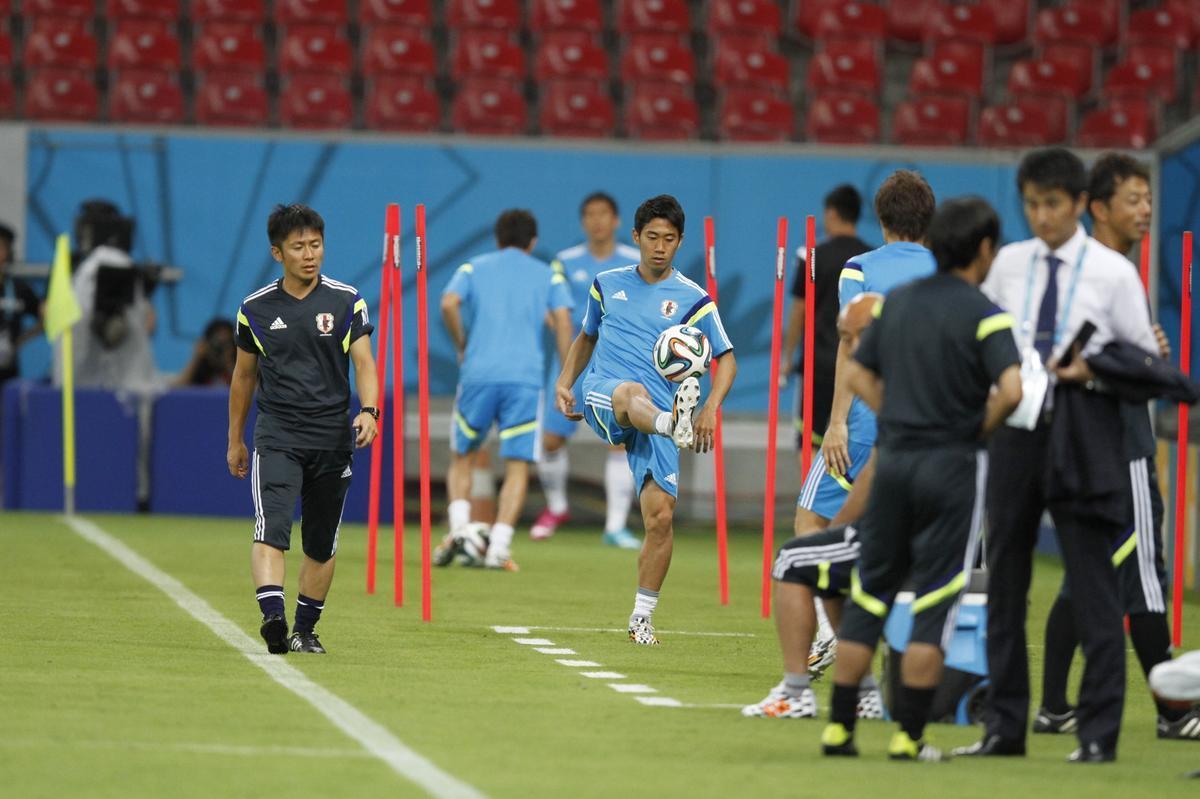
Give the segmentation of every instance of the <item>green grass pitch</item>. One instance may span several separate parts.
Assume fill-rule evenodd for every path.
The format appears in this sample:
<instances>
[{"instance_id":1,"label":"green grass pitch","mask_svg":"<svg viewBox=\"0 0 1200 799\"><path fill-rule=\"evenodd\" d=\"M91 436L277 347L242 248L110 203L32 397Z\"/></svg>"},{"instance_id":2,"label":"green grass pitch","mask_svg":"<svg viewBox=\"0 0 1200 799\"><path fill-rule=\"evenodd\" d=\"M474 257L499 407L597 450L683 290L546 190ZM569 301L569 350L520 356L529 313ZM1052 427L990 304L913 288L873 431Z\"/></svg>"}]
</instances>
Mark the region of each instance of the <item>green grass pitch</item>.
<instances>
[{"instance_id":1,"label":"green grass pitch","mask_svg":"<svg viewBox=\"0 0 1200 799\"><path fill-rule=\"evenodd\" d=\"M894 764L883 755L892 724L860 724L858 761L824 761L817 753L822 722L743 719L733 706L759 700L781 671L772 622L759 618L761 542L751 531L738 531L730 543L732 605L717 603L715 549L711 530L693 527L679 533L672 569L655 619L664 645L634 648L619 631L633 601L636 553L601 547L597 530L569 530L542 544L516 539L517 575L456 567L435 571L434 623L420 622L419 538L409 530L406 607L391 606L390 528L382 532L379 591L370 597L364 591L364 528L348 524L342 531L338 573L319 631L330 655L286 657L311 680L350 703L442 769L490 797L1018 797L1196 797L1200 783L1180 776L1200 766L1200 743L1156 741L1153 712L1136 659L1129 655L1129 692L1119 762L1108 767L1064 764L1074 740L1031 735L1029 758L1013 761ZM0 513L4 560L0 572L0 797L39 797L405 797L423 794L189 615L159 590L71 531L57 515ZM248 573L249 521L97 515L88 517L187 587L257 640L258 615ZM586 629L530 631L590 661L691 707L650 707L596 679L491 629L495 625ZM1040 628L1061 574L1055 562L1039 561L1030 614L1035 682L1040 671ZM977 739L977 729L937 725L931 734L947 748ZM1200 646L1200 605L1188 606L1189 647ZM294 612L298 552L292 551L287 582L289 618ZM674 635L672 631L742 633L720 636ZM827 709L829 684L820 682L817 696Z\"/></svg>"}]
</instances>

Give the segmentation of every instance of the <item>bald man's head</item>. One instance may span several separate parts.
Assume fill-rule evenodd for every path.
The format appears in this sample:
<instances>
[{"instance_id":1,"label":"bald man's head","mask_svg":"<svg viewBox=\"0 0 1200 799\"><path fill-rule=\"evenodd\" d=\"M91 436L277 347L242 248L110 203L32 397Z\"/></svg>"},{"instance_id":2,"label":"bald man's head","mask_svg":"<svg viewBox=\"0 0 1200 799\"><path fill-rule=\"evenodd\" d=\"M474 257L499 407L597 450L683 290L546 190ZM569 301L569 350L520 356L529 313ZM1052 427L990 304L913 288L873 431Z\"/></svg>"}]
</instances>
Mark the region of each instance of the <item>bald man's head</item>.
<instances>
[{"instance_id":1,"label":"bald man's head","mask_svg":"<svg viewBox=\"0 0 1200 799\"><path fill-rule=\"evenodd\" d=\"M871 324L875 317L875 309L877 305L883 302L883 295L873 292L866 292L855 297L840 311L838 319L838 327L839 335L849 348L852 353L857 349L859 338L864 330Z\"/></svg>"}]
</instances>

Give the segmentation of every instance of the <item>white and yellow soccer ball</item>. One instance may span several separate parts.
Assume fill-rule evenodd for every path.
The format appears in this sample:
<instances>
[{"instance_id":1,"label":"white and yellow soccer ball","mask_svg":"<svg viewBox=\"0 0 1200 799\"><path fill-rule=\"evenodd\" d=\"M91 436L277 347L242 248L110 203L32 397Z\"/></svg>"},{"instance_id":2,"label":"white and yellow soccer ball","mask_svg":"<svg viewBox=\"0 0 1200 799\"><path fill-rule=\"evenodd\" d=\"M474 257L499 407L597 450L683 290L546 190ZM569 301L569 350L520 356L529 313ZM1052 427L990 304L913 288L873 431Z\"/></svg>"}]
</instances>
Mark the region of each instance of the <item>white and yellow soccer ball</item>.
<instances>
[{"instance_id":1,"label":"white and yellow soccer ball","mask_svg":"<svg viewBox=\"0 0 1200 799\"><path fill-rule=\"evenodd\" d=\"M701 377L707 372L711 362L712 352L710 343L705 335L696 327L683 325L675 325L664 330L655 343L652 355L654 365L660 375L673 382L681 382L689 376Z\"/></svg>"},{"instance_id":2,"label":"white and yellow soccer ball","mask_svg":"<svg viewBox=\"0 0 1200 799\"><path fill-rule=\"evenodd\" d=\"M458 544L458 562L465 566L483 566L489 544L490 525L479 522L471 522L454 534Z\"/></svg>"}]
</instances>

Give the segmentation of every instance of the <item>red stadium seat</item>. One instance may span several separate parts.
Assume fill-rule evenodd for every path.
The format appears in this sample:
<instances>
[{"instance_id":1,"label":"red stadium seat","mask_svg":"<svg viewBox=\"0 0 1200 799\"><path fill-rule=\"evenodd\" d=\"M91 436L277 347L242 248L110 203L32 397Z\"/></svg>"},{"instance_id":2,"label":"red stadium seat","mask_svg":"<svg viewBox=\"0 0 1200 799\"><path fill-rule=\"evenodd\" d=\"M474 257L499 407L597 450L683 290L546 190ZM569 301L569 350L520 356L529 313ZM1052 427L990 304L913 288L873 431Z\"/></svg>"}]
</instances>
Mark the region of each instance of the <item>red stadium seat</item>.
<instances>
[{"instance_id":1,"label":"red stadium seat","mask_svg":"<svg viewBox=\"0 0 1200 799\"><path fill-rule=\"evenodd\" d=\"M824 4L806 3L803 7L817 8L818 12L812 27L812 39L823 42L845 38L881 41L886 39L888 31L888 16L883 7L871 3L852 1L850 2L836 2Z\"/></svg>"},{"instance_id":2,"label":"red stadium seat","mask_svg":"<svg viewBox=\"0 0 1200 799\"><path fill-rule=\"evenodd\" d=\"M449 27L457 29L468 28L497 28L508 32L519 31L522 27L522 13L520 0L449 0L446 6L446 23Z\"/></svg>"},{"instance_id":3,"label":"red stadium seat","mask_svg":"<svg viewBox=\"0 0 1200 799\"><path fill-rule=\"evenodd\" d=\"M269 99L259 76L240 72L212 72L203 77L196 94L196 118L198 123L208 125L264 127L269 118Z\"/></svg>"},{"instance_id":4,"label":"red stadium seat","mask_svg":"<svg viewBox=\"0 0 1200 799\"><path fill-rule=\"evenodd\" d=\"M353 53L349 42L330 25L296 25L286 30L279 48L279 69L286 73L303 72L314 73L349 74L353 68Z\"/></svg>"},{"instance_id":5,"label":"red stadium seat","mask_svg":"<svg viewBox=\"0 0 1200 799\"><path fill-rule=\"evenodd\" d=\"M191 0L189 17L195 22L207 22L214 21L247 23L258 25L266 22L266 0Z\"/></svg>"},{"instance_id":6,"label":"red stadium seat","mask_svg":"<svg viewBox=\"0 0 1200 799\"><path fill-rule=\"evenodd\" d=\"M13 50L12 39L6 31L0 30L0 69L8 70L13 64ZM7 80L7 71L4 75Z\"/></svg>"},{"instance_id":7,"label":"red stadium seat","mask_svg":"<svg viewBox=\"0 0 1200 799\"><path fill-rule=\"evenodd\" d=\"M436 57L432 43L422 29L393 25L380 25L369 30L363 52L363 70L366 75L401 74L434 77L437 71Z\"/></svg>"},{"instance_id":8,"label":"red stadium seat","mask_svg":"<svg viewBox=\"0 0 1200 799\"><path fill-rule=\"evenodd\" d=\"M642 33L684 35L690 33L690 15L687 0L619 0L619 9L617 21L618 31L623 34Z\"/></svg>"},{"instance_id":9,"label":"red stadium seat","mask_svg":"<svg viewBox=\"0 0 1200 799\"><path fill-rule=\"evenodd\" d=\"M718 89L739 86L772 88L785 98L789 89L791 72L789 59L752 40L725 38L717 44L713 74L714 83Z\"/></svg>"},{"instance_id":10,"label":"red stadium seat","mask_svg":"<svg viewBox=\"0 0 1200 799\"><path fill-rule=\"evenodd\" d=\"M527 105L519 84L508 81L476 78L465 80L459 84L451 112L452 123L455 130L466 133L515 136L525 134L528 124Z\"/></svg>"},{"instance_id":11,"label":"red stadium seat","mask_svg":"<svg viewBox=\"0 0 1200 799\"><path fill-rule=\"evenodd\" d=\"M94 0L25 0L22 4L22 11L25 18L43 17L66 18L83 18L90 19L96 10Z\"/></svg>"},{"instance_id":12,"label":"red stadium seat","mask_svg":"<svg viewBox=\"0 0 1200 799\"><path fill-rule=\"evenodd\" d=\"M622 80L626 82L676 82L690 85L694 82L696 74L695 58L691 49L669 38L636 36L630 38L622 55L620 67Z\"/></svg>"},{"instance_id":13,"label":"red stadium seat","mask_svg":"<svg viewBox=\"0 0 1200 799\"><path fill-rule=\"evenodd\" d=\"M10 118L16 116L16 92L10 75L6 73L0 73L0 118Z\"/></svg>"},{"instance_id":14,"label":"red stadium seat","mask_svg":"<svg viewBox=\"0 0 1200 799\"><path fill-rule=\"evenodd\" d=\"M1130 12L1125 30L1125 41L1130 44L1152 45L1186 51L1191 47L1194 36L1193 20L1192 16L1175 7L1166 5L1151 9L1144 9Z\"/></svg>"},{"instance_id":15,"label":"red stadium seat","mask_svg":"<svg viewBox=\"0 0 1200 799\"><path fill-rule=\"evenodd\" d=\"M996 22L992 9L987 6L943 3L935 8L926 32L926 41L966 41L990 46L996 43L998 37Z\"/></svg>"},{"instance_id":16,"label":"red stadium seat","mask_svg":"<svg viewBox=\"0 0 1200 799\"><path fill-rule=\"evenodd\" d=\"M731 89L722 93L719 104L718 121L719 135L721 139L740 141L788 141L793 137L795 128L794 111L792 104L771 92L751 89Z\"/></svg>"},{"instance_id":17,"label":"red stadium seat","mask_svg":"<svg viewBox=\"0 0 1200 799\"><path fill-rule=\"evenodd\" d=\"M1086 45L1097 48L1105 47L1113 41L1114 33L1103 11L1092 5L1073 4L1068 6L1044 9L1038 13L1035 31L1035 39L1040 44L1069 42Z\"/></svg>"},{"instance_id":18,"label":"red stadium seat","mask_svg":"<svg viewBox=\"0 0 1200 799\"><path fill-rule=\"evenodd\" d=\"M530 27L536 33L542 33L558 31L581 31L596 35L604 31L604 13L600 0L533 0Z\"/></svg>"},{"instance_id":19,"label":"red stadium seat","mask_svg":"<svg viewBox=\"0 0 1200 799\"><path fill-rule=\"evenodd\" d=\"M981 0L980 5L991 9L996 27L996 44L1005 45L1023 44L1028 38L1030 26L1031 6L1029 0Z\"/></svg>"},{"instance_id":20,"label":"red stadium seat","mask_svg":"<svg viewBox=\"0 0 1200 799\"><path fill-rule=\"evenodd\" d=\"M180 42L171 25L153 20L128 20L120 23L110 38L108 61L109 69L117 70L126 69L157 69L177 71L181 69L182 61Z\"/></svg>"},{"instance_id":21,"label":"red stadium seat","mask_svg":"<svg viewBox=\"0 0 1200 799\"><path fill-rule=\"evenodd\" d=\"M546 36L537 52L534 71L535 80L541 81L558 78L597 80L607 80L610 75L610 64L607 50L591 40L589 34L578 37L564 36L560 33Z\"/></svg>"},{"instance_id":22,"label":"red stadium seat","mask_svg":"<svg viewBox=\"0 0 1200 799\"><path fill-rule=\"evenodd\" d=\"M799 0L795 5L796 11L792 24L801 35L811 40L818 39L818 21L826 9L842 5L841 0ZM855 5L861 5L855 1Z\"/></svg>"},{"instance_id":23,"label":"red stadium seat","mask_svg":"<svg viewBox=\"0 0 1200 799\"><path fill-rule=\"evenodd\" d=\"M757 36L773 41L777 39L782 29L780 6L773 0L711 0L708 4L708 31L711 37L719 37L727 34Z\"/></svg>"},{"instance_id":24,"label":"red stadium seat","mask_svg":"<svg viewBox=\"0 0 1200 799\"><path fill-rule=\"evenodd\" d=\"M348 21L347 4L346 0L274 0L274 17L277 24L284 25L310 24L345 25Z\"/></svg>"},{"instance_id":25,"label":"red stadium seat","mask_svg":"<svg viewBox=\"0 0 1200 799\"><path fill-rule=\"evenodd\" d=\"M545 134L557 136L607 138L613 136L616 117L614 103L605 86L591 81L553 81L540 85L540 109L539 118L541 131Z\"/></svg>"},{"instance_id":26,"label":"red stadium seat","mask_svg":"<svg viewBox=\"0 0 1200 799\"><path fill-rule=\"evenodd\" d=\"M987 107L980 114L977 139L980 146L1025 148L1061 143L1066 140L1066 122L1067 110L1065 101L1054 101L1049 98L1026 98L999 105Z\"/></svg>"},{"instance_id":27,"label":"red stadium seat","mask_svg":"<svg viewBox=\"0 0 1200 799\"><path fill-rule=\"evenodd\" d=\"M283 126L291 128L322 129L338 129L350 127L354 121L353 102L344 77L332 74L296 74L289 77L280 95L280 121Z\"/></svg>"},{"instance_id":28,"label":"red stadium seat","mask_svg":"<svg viewBox=\"0 0 1200 799\"><path fill-rule=\"evenodd\" d=\"M1102 90L1105 98L1124 97L1155 98L1169 104L1176 100L1178 93L1178 86L1173 62L1163 62L1151 60L1132 60L1128 59L1115 65L1106 75Z\"/></svg>"},{"instance_id":29,"label":"red stadium seat","mask_svg":"<svg viewBox=\"0 0 1200 799\"><path fill-rule=\"evenodd\" d=\"M32 72L27 76L25 90L25 114L28 118L41 121L92 121L97 118L99 110L99 94L90 73L77 70L45 69Z\"/></svg>"},{"instance_id":30,"label":"red stadium seat","mask_svg":"<svg viewBox=\"0 0 1200 799\"><path fill-rule=\"evenodd\" d=\"M181 17L181 0L107 0L107 14L110 20L115 21L126 19L147 19L173 23Z\"/></svg>"},{"instance_id":31,"label":"red stadium seat","mask_svg":"<svg viewBox=\"0 0 1200 799\"><path fill-rule=\"evenodd\" d=\"M696 138L699 132L700 118L698 106L687 89L675 83L647 83L633 86L632 96L627 95L625 107L625 129L630 137L643 140L684 140Z\"/></svg>"},{"instance_id":32,"label":"red stadium seat","mask_svg":"<svg viewBox=\"0 0 1200 799\"><path fill-rule=\"evenodd\" d=\"M1048 61L1060 65L1073 72L1078 72L1081 79L1080 87L1083 93L1089 92L1096 81L1098 61L1101 52L1087 45L1069 42L1042 45L1039 49L1039 56L1041 60Z\"/></svg>"},{"instance_id":33,"label":"red stadium seat","mask_svg":"<svg viewBox=\"0 0 1200 799\"><path fill-rule=\"evenodd\" d=\"M809 141L824 143L857 144L877 143L880 135L880 118L877 103L859 94L831 92L814 96L809 101L806 119L806 136Z\"/></svg>"},{"instance_id":34,"label":"red stadium seat","mask_svg":"<svg viewBox=\"0 0 1200 799\"><path fill-rule=\"evenodd\" d=\"M860 48L844 46L835 42L813 56L808 66L807 86L810 91L859 91L877 96L881 85L881 70L878 60L873 54L869 55Z\"/></svg>"},{"instance_id":35,"label":"red stadium seat","mask_svg":"<svg viewBox=\"0 0 1200 799\"><path fill-rule=\"evenodd\" d=\"M1189 18L1191 27L1193 34L1200 33L1200 3L1195 0L1167 0L1164 6L1169 8L1175 13Z\"/></svg>"},{"instance_id":36,"label":"red stadium seat","mask_svg":"<svg viewBox=\"0 0 1200 799\"><path fill-rule=\"evenodd\" d=\"M386 76L373 79L369 83L365 98L365 122L368 128L375 130L421 132L436 132L440 125L441 115L440 100L426 80L413 77Z\"/></svg>"},{"instance_id":37,"label":"red stadium seat","mask_svg":"<svg viewBox=\"0 0 1200 799\"><path fill-rule=\"evenodd\" d=\"M50 67L80 69L95 69L98 65L98 47L96 38L80 20L43 18L36 21L26 37L23 63L26 68Z\"/></svg>"},{"instance_id":38,"label":"red stadium seat","mask_svg":"<svg viewBox=\"0 0 1200 799\"><path fill-rule=\"evenodd\" d=\"M524 49L514 42L507 33L496 30L465 30L459 33L451 60L451 73L456 80L466 77L487 77L511 80L521 80L527 75Z\"/></svg>"},{"instance_id":39,"label":"red stadium seat","mask_svg":"<svg viewBox=\"0 0 1200 799\"><path fill-rule=\"evenodd\" d=\"M1076 135L1076 144L1082 147L1136 149L1144 149L1152 144L1155 134L1154 114L1147 103L1123 103L1119 105L1107 104L1087 113L1082 119Z\"/></svg>"},{"instance_id":40,"label":"red stadium seat","mask_svg":"<svg viewBox=\"0 0 1200 799\"><path fill-rule=\"evenodd\" d=\"M257 28L245 23L214 22L205 25L193 45L192 58L193 68L199 71L218 70L228 72L234 70L260 72L265 68L266 58L264 44Z\"/></svg>"},{"instance_id":41,"label":"red stadium seat","mask_svg":"<svg viewBox=\"0 0 1200 799\"><path fill-rule=\"evenodd\" d=\"M904 101L897 105L893 112L891 129L894 142L898 144L917 146L962 146L968 141L971 105L965 97L932 96L916 98Z\"/></svg>"},{"instance_id":42,"label":"red stadium seat","mask_svg":"<svg viewBox=\"0 0 1200 799\"><path fill-rule=\"evenodd\" d=\"M431 0L359 0L359 23L367 27L375 25L404 25L423 28L431 28L435 22Z\"/></svg>"},{"instance_id":43,"label":"red stadium seat","mask_svg":"<svg viewBox=\"0 0 1200 799\"><path fill-rule=\"evenodd\" d=\"M1038 60L1021 60L1014 64L1008 80L1008 92L1011 96L1032 95L1055 95L1078 99L1085 93L1090 82L1090 77L1067 64L1040 59Z\"/></svg>"},{"instance_id":44,"label":"red stadium seat","mask_svg":"<svg viewBox=\"0 0 1200 799\"><path fill-rule=\"evenodd\" d=\"M917 60L910 75L909 90L913 95L960 95L976 98L981 96L983 91L984 57L983 47L965 42L943 42L935 46L932 54Z\"/></svg>"},{"instance_id":45,"label":"red stadium seat","mask_svg":"<svg viewBox=\"0 0 1200 799\"><path fill-rule=\"evenodd\" d=\"M902 41L915 43L923 41L928 23L938 4L938 0L890 0L885 5L888 16L888 31L890 37Z\"/></svg>"},{"instance_id":46,"label":"red stadium seat","mask_svg":"<svg viewBox=\"0 0 1200 799\"><path fill-rule=\"evenodd\" d=\"M185 118L184 96L175 74L164 71L125 71L118 75L110 91L110 118L115 122L158 124L181 124Z\"/></svg>"}]
</instances>

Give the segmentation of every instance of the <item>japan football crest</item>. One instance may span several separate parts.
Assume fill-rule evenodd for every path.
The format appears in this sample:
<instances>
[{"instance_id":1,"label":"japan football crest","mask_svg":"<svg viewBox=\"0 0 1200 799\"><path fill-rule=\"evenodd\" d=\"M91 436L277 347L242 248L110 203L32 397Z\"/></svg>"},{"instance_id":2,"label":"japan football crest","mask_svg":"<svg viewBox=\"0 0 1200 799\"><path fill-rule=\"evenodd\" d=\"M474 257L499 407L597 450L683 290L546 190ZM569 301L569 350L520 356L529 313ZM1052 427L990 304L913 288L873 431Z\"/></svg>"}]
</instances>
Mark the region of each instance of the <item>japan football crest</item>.
<instances>
[{"instance_id":1,"label":"japan football crest","mask_svg":"<svg viewBox=\"0 0 1200 799\"><path fill-rule=\"evenodd\" d=\"M661 306L661 312L664 317L668 319L672 318L678 309L678 304L671 300L664 300Z\"/></svg>"},{"instance_id":2,"label":"japan football crest","mask_svg":"<svg viewBox=\"0 0 1200 799\"><path fill-rule=\"evenodd\" d=\"M331 334L334 326L334 317L332 313L320 313L316 315L316 325L319 332L326 335Z\"/></svg>"}]
</instances>

